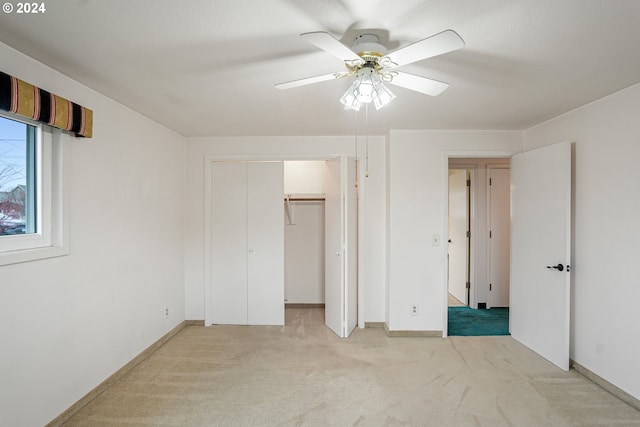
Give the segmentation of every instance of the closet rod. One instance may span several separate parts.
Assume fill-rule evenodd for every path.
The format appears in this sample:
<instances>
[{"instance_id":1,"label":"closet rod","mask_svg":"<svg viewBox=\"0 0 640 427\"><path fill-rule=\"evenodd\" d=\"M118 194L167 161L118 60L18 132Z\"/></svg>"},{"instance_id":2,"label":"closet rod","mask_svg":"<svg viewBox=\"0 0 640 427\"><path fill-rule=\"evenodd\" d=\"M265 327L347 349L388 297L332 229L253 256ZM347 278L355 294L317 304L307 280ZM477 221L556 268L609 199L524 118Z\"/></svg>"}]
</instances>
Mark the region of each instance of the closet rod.
<instances>
[{"instance_id":1,"label":"closet rod","mask_svg":"<svg viewBox=\"0 0 640 427\"><path fill-rule=\"evenodd\" d=\"M325 198L284 198L284 201L325 201Z\"/></svg>"}]
</instances>

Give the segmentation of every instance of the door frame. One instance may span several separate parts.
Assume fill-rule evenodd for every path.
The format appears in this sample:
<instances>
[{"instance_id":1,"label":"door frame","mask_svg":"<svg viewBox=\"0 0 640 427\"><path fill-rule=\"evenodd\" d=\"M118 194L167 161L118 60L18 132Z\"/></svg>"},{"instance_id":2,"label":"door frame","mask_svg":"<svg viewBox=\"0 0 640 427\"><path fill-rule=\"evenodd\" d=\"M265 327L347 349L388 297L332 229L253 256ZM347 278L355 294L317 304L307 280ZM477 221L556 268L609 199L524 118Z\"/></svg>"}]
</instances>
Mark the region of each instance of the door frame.
<instances>
[{"instance_id":1,"label":"door frame","mask_svg":"<svg viewBox=\"0 0 640 427\"><path fill-rule=\"evenodd\" d=\"M461 164L463 163L452 166L448 166L449 170L465 170L468 174L468 178L471 182L467 201L469 205L467 207L470 237L468 242L467 249L468 279L470 283L470 287L467 293L468 301L466 301L466 306L471 307L476 305L475 283L476 265L476 248L474 235L477 229L477 216L475 213L475 196L477 173L477 165L471 164ZM449 268L447 268L447 284L449 281ZM447 212L447 231L449 226L448 210ZM449 195L447 191L447 199L446 201L448 209ZM447 188L449 186L447 174ZM448 256L448 246L447 251ZM448 294L448 285L447 292Z\"/></svg>"},{"instance_id":2,"label":"door frame","mask_svg":"<svg viewBox=\"0 0 640 427\"><path fill-rule=\"evenodd\" d=\"M211 183L213 162L226 161L248 162L273 161L292 161L309 160L324 161L345 155L350 159L357 159L349 154L332 154L320 153L318 154L231 154L206 154L203 159L204 191L203 197L204 203L204 281L204 323L206 327L212 325L213 315L213 301L212 264L211 260L213 244L211 235L212 229L211 221L212 207ZM364 168L358 168L357 175L360 191L359 191L357 207L358 227L360 226L363 213L360 207L364 205L366 180L364 174ZM357 327L365 328L364 300L364 291L361 281L357 279ZM362 277L362 251L358 250L357 256L358 258L357 277ZM362 233L357 234L358 247L362 247Z\"/></svg>"},{"instance_id":3,"label":"door frame","mask_svg":"<svg viewBox=\"0 0 640 427\"><path fill-rule=\"evenodd\" d=\"M486 165L487 169L486 177L486 187L488 190L486 194L487 199L486 204L486 210L487 226L489 230L491 227L491 191L490 187L491 171L493 169L506 169L510 170L511 166L510 161L509 164L489 163ZM489 238L486 243L487 259L487 280L489 284L491 281L491 239ZM490 290L488 291L486 305L487 309L493 307ZM510 281L509 283L509 289L510 287Z\"/></svg>"},{"instance_id":4,"label":"door frame","mask_svg":"<svg viewBox=\"0 0 640 427\"><path fill-rule=\"evenodd\" d=\"M443 204L443 224L441 229L443 236L447 235L448 225L448 196L449 198L448 183L449 159L454 158L462 159L469 158L510 158L517 152L504 150L498 150L478 151L474 150L466 151L445 151L443 153L442 165L443 163ZM443 279L442 286L442 314L443 318L442 329L442 337L448 337L448 266L447 253L448 249L447 245L441 245L442 261L442 275ZM472 285L470 295L471 302L477 307L476 295L474 283L478 281L475 259L478 250L477 239L473 239L472 233L471 248L471 268L472 272L471 277ZM472 193L471 220L471 226L472 230L478 230L476 215L474 215L474 203L473 192L475 191L474 182L478 180L472 178L471 189Z\"/></svg>"}]
</instances>

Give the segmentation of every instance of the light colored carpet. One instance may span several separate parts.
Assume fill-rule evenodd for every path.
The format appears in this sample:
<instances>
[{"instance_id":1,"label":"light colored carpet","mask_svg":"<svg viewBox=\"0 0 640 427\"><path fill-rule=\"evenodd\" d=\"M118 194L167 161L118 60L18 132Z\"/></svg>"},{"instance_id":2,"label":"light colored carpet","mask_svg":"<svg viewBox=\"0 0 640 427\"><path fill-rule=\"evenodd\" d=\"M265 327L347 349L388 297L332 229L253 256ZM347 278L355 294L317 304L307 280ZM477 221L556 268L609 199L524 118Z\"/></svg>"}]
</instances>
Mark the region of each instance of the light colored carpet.
<instances>
[{"instance_id":1,"label":"light colored carpet","mask_svg":"<svg viewBox=\"0 0 640 427\"><path fill-rule=\"evenodd\" d=\"M459 300L455 297L449 293L448 296L448 306L467 306L463 302Z\"/></svg>"},{"instance_id":2,"label":"light colored carpet","mask_svg":"<svg viewBox=\"0 0 640 427\"><path fill-rule=\"evenodd\" d=\"M640 413L573 371L563 372L507 336L432 338L387 338L382 329L357 329L348 340L339 339L322 324L323 309L286 309L287 324L283 327L251 327L243 326L187 327L112 387L84 408L68 422L67 426L109 426L113 425L164 426L627 426L640 426Z\"/></svg>"}]
</instances>

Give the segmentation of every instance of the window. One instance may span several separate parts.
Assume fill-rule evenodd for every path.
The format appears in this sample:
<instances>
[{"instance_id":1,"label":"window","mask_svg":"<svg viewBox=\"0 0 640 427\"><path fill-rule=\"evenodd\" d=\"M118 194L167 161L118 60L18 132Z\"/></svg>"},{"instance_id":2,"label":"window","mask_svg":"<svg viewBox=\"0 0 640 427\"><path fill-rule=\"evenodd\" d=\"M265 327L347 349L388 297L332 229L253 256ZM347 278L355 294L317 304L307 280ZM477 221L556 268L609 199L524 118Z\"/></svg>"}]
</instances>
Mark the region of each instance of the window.
<instances>
[{"instance_id":1,"label":"window","mask_svg":"<svg viewBox=\"0 0 640 427\"><path fill-rule=\"evenodd\" d=\"M61 132L44 125L4 116L0 116L0 265L33 260L66 254L62 211L62 142L53 143L53 138L61 139Z\"/></svg>"},{"instance_id":2,"label":"window","mask_svg":"<svg viewBox=\"0 0 640 427\"><path fill-rule=\"evenodd\" d=\"M36 140L37 127L32 125L0 117L0 236L23 234L34 234L37 229L36 216L37 209L35 193L36 187L36 151L38 147Z\"/></svg>"}]
</instances>

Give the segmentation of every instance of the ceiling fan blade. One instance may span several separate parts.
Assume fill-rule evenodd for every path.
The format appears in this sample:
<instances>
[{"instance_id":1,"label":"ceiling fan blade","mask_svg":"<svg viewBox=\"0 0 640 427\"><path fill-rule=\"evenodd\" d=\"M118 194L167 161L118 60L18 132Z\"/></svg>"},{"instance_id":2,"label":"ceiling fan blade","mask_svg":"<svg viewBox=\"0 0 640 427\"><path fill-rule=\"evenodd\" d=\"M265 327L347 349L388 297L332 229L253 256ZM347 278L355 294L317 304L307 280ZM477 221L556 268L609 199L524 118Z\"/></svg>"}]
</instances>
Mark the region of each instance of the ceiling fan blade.
<instances>
[{"instance_id":1,"label":"ceiling fan blade","mask_svg":"<svg viewBox=\"0 0 640 427\"><path fill-rule=\"evenodd\" d=\"M311 84L330 80L346 77L347 73L334 73L302 79L276 84L275 87L279 89L288 89Z\"/></svg>"},{"instance_id":2,"label":"ceiling fan blade","mask_svg":"<svg viewBox=\"0 0 640 427\"><path fill-rule=\"evenodd\" d=\"M456 50L462 48L465 44L463 39L453 30L446 30L442 32L397 50L386 55L381 58L378 63L385 68L392 68L408 64Z\"/></svg>"},{"instance_id":3,"label":"ceiling fan blade","mask_svg":"<svg viewBox=\"0 0 640 427\"><path fill-rule=\"evenodd\" d=\"M450 86L448 85L450 84L442 82L398 71L388 83L428 95L433 96L437 96Z\"/></svg>"},{"instance_id":4,"label":"ceiling fan blade","mask_svg":"<svg viewBox=\"0 0 640 427\"><path fill-rule=\"evenodd\" d=\"M324 32L311 32L307 33L304 33L299 36L305 40L335 57L344 61L354 62L359 64L364 62L361 57L328 33Z\"/></svg>"}]
</instances>

